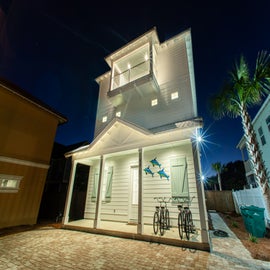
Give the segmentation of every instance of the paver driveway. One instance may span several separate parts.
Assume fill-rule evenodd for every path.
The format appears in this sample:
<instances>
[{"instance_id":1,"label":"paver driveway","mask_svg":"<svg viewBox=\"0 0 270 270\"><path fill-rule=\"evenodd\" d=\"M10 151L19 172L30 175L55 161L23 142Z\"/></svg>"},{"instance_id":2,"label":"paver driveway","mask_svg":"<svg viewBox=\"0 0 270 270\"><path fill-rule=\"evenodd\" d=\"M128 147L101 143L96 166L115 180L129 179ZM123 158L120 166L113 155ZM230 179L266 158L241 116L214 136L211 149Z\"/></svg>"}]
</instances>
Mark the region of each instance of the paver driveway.
<instances>
[{"instance_id":1,"label":"paver driveway","mask_svg":"<svg viewBox=\"0 0 270 270\"><path fill-rule=\"evenodd\" d=\"M252 259L249 253L242 245L240 241L234 236L227 238L212 237L212 252L207 252L196 250L183 249L178 247L120 238L61 229L57 229L50 227L41 227L41 228L33 230L0 237L0 270L15 269L84 269L216 269L270 269L270 263Z\"/></svg>"}]
</instances>

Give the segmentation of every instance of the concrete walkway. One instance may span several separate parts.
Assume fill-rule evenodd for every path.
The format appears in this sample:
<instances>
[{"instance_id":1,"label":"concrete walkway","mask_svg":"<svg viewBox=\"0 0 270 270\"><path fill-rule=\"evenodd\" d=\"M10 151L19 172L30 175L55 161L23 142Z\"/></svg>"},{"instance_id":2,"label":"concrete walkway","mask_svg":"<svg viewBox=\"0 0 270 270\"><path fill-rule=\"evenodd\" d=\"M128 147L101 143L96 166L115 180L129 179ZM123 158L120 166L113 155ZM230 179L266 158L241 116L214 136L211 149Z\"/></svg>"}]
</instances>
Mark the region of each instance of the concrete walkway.
<instances>
[{"instance_id":1,"label":"concrete walkway","mask_svg":"<svg viewBox=\"0 0 270 270\"><path fill-rule=\"evenodd\" d=\"M83 269L166 269L223 269L270 269L270 263L252 259L249 253L241 243L225 224L217 213L210 213L214 228L228 232L229 236L225 238L216 236L210 231L211 241L211 252L207 252L196 250L183 249L178 247L133 240L74 231L69 230L57 229L50 227L43 227L33 230L0 237L0 270L15 269L38 269L42 270L53 269Z\"/></svg>"},{"instance_id":2,"label":"concrete walkway","mask_svg":"<svg viewBox=\"0 0 270 270\"><path fill-rule=\"evenodd\" d=\"M270 269L270 262L266 262L258 260L253 259L249 251L245 248L243 244L229 228L223 220L218 214L214 212L210 212L211 217L213 226L215 230L220 230L228 233L228 237L219 237L214 235L214 231L210 231L211 247L211 253L213 256L217 256L224 259L235 263L235 266L242 266L247 268L245 269Z\"/></svg>"}]
</instances>

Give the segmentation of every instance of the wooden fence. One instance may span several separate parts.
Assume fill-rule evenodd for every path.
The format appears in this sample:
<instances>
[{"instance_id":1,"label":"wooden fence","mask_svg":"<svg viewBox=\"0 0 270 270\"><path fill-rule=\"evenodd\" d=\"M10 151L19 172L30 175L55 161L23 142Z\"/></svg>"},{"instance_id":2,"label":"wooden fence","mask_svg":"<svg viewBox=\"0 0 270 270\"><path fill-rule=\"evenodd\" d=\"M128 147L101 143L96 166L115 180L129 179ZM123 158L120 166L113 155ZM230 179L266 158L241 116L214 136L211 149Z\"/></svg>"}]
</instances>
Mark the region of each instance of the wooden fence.
<instances>
[{"instance_id":1,"label":"wooden fence","mask_svg":"<svg viewBox=\"0 0 270 270\"><path fill-rule=\"evenodd\" d=\"M233 212L235 211L235 207L234 202L232 195L232 191L216 191L212 190L214 191L205 191L206 204L207 210L215 210L221 212Z\"/></svg>"}]
</instances>

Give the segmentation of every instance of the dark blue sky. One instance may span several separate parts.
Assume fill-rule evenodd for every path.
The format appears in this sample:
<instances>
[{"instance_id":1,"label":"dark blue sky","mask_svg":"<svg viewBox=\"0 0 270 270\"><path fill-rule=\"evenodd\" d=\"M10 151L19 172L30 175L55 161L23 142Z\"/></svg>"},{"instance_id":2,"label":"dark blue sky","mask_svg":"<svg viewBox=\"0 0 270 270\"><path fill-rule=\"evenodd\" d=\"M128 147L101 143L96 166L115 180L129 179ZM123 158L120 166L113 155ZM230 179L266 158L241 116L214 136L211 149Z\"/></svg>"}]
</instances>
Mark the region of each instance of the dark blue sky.
<instances>
[{"instance_id":1,"label":"dark blue sky","mask_svg":"<svg viewBox=\"0 0 270 270\"><path fill-rule=\"evenodd\" d=\"M224 164L228 162L241 159L240 151L235 148L242 135L242 129L240 119L234 119L226 118L216 121L209 115L208 104L210 96L218 91L226 79L234 61L242 54L246 56L252 69L258 52L263 49L268 51L270 44L270 23L269 19L270 1L266 0L254 1L182 1L177 4L168 2L136 2L120 4L111 1L107 3L103 1L98 4L91 4L92 1L36 0L0 0L0 76L11 81L63 114L69 119L68 123L58 128L56 138L57 142L67 145L87 140L91 142L93 136L98 88L94 78L110 70L103 58L109 54L150 29L156 27L161 42L191 27L198 109L199 114L204 120L204 132L207 137L202 156L203 172L208 176L212 174L211 164L218 161ZM252 116L257 110L257 106L251 112Z\"/></svg>"}]
</instances>

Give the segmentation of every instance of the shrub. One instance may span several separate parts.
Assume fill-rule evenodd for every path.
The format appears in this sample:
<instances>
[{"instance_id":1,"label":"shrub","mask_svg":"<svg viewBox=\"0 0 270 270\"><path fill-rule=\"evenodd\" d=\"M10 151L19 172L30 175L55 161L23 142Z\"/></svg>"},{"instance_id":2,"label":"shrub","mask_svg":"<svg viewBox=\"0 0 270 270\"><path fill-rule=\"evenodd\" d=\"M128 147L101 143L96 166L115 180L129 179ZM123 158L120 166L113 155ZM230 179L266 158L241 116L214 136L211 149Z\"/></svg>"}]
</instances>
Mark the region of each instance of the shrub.
<instances>
[{"instance_id":1,"label":"shrub","mask_svg":"<svg viewBox=\"0 0 270 270\"><path fill-rule=\"evenodd\" d=\"M253 242L254 243L258 243L258 241L257 237L252 235L253 234L249 234L249 241Z\"/></svg>"}]
</instances>

